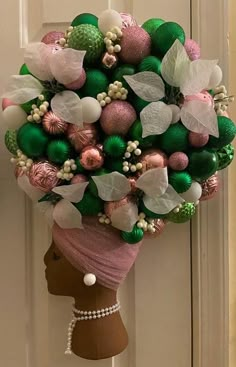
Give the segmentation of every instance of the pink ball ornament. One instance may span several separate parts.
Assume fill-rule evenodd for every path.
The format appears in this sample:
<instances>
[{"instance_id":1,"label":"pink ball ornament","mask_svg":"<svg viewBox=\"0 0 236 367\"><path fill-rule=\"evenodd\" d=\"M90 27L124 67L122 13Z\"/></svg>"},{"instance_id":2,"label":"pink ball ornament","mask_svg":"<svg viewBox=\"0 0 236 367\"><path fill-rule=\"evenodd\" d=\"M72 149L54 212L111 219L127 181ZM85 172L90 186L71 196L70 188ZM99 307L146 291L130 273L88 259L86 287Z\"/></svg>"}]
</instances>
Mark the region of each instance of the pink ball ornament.
<instances>
[{"instance_id":1,"label":"pink ball ornament","mask_svg":"<svg viewBox=\"0 0 236 367\"><path fill-rule=\"evenodd\" d=\"M52 135L56 135L65 133L68 127L68 123L67 123L58 117L51 111L50 111L46 113L43 118L42 125L45 131Z\"/></svg>"},{"instance_id":2,"label":"pink ball ornament","mask_svg":"<svg viewBox=\"0 0 236 367\"><path fill-rule=\"evenodd\" d=\"M70 142L73 146L77 152L79 152L84 148L89 145L95 145L97 142L98 137L98 133L96 128L94 124L84 123L83 127L78 126L70 123L67 132L67 136Z\"/></svg>"},{"instance_id":3,"label":"pink ball ornament","mask_svg":"<svg viewBox=\"0 0 236 367\"><path fill-rule=\"evenodd\" d=\"M134 17L131 14L127 13L120 13L122 20L122 29L127 28L133 26L138 26L138 24Z\"/></svg>"},{"instance_id":4,"label":"pink ball ornament","mask_svg":"<svg viewBox=\"0 0 236 367\"><path fill-rule=\"evenodd\" d=\"M78 174L74 176L71 181L71 184L76 184L81 183L88 182L88 178L84 175L82 174Z\"/></svg>"},{"instance_id":5,"label":"pink ball ornament","mask_svg":"<svg viewBox=\"0 0 236 367\"><path fill-rule=\"evenodd\" d=\"M181 152L174 152L169 158L169 162L168 160L169 166L170 168L176 171L182 171L186 169L189 163L189 161L188 157L185 153Z\"/></svg>"},{"instance_id":6,"label":"pink ball ornament","mask_svg":"<svg viewBox=\"0 0 236 367\"><path fill-rule=\"evenodd\" d=\"M213 97L206 91L202 91L204 92L198 93L198 94L185 97L185 102L194 101L200 101L206 103L209 107L213 107L214 103Z\"/></svg>"},{"instance_id":7,"label":"pink ball ornament","mask_svg":"<svg viewBox=\"0 0 236 367\"><path fill-rule=\"evenodd\" d=\"M81 88L82 88L86 81L86 74L84 69L83 67L80 77L73 82L69 84L65 85L66 88L72 90L77 90Z\"/></svg>"},{"instance_id":8,"label":"pink ball ornament","mask_svg":"<svg viewBox=\"0 0 236 367\"><path fill-rule=\"evenodd\" d=\"M56 42L60 40L60 39L65 37L65 34L62 32L54 31L52 31L48 33L42 38L41 42L47 44L51 44Z\"/></svg>"},{"instance_id":9,"label":"pink ball ornament","mask_svg":"<svg viewBox=\"0 0 236 367\"><path fill-rule=\"evenodd\" d=\"M168 163L168 159L165 153L160 150L155 149L151 149L142 154L139 161L142 163L142 168L141 173L143 173L151 169L158 168L162 168L166 167Z\"/></svg>"},{"instance_id":10,"label":"pink ball ornament","mask_svg":"<svg viewBox=\"0 0 236 367\"><path fill-rule=\"evenodd\" d=\"M37 188L45 192L50 192L53 188L57 186L60 181L57 175L59 171L57 167L53 165L48 162L37 162L39 163L34 163L31 167L29 173L29 180L31 184L32 185Z\"/></svg>"},{"instance_id":11,"label":"pink ball ornament","mask_svg":"<svg viewBox=\"0 0 236 367\"><path fill-rule=\"evenodd\" d=\"M104 162L104 157L102 152L101 150L94 146L88 146L82 150L80 157L80 162L83 168L84 168L87 170L96 170L102 167Z\"/></svg>"},{"instance_id":12,"label":"pink ball ornament","mask_svg":"<svg viewBox=\"0 0 236 367\"><path fill-rule=\"evenodd\" d=\"M131 202L133 202L133 200L131 196L127 196L122 199L118 201L115 201L105 202L104 207L104 211L106 215L110 220L114 211L119 208Z\"/></svg>"},{"instance_id":13,"label":"pink ball ornament","mask_svg":"<svg viewBox=\"0 0 236 367\"><path fill-rule=\"evenodd\" d=\"M3 98L2 101L2 111L4 111L7 107L12 106L16 106L17 104L12 101L11 100L7 98Z\"/></svg>"},{"instance_id":14,"label":"pink ball ornament","mask_svg":"<svg viewBox=\"0 0 236 367\"><path fill-rule=\"evenodd\" d=\"M187 53L191 61L195 61L194 60L200 59L201 53L200 47L197 42L192 39L186 39L185 44L184 46Z\"/></svg>"},{"instance_id":15,"label":"pink ball ornament","mask_svg":"<svg viewBox=\"0 0 236 367\"><path fill-rule=\"evenodd\" d=\"M191 145L192 146L198 148L203 147L208 143L209 139L209 135L207 134L203 134L192 132L190 132L189 135L189 141Z\"/></svg>"},{"instance_id":16,"label":"pink ball ornament","mask_svg":"<svg viewBox=\"0 0 236 367\"><path fill-rule=\"evenodd\" d=\"M151 54L151 39L149 34L142 28L138 26L132 26L127 28L123 29L123 35L120 44L121 48L121 52L119 54L120 59L121 57L122 62L130 64L136 65L142 61L142 59Z\"/></svg>"},{"instance_id":17,"label":"pink ball ornament","mask_svg":"<svg viewBox=\"0 0 236 367\"><path fill-rule=\"evenodd\" d=\"M218 173L216 173L205 181L204 180L201 184L202 188L202 195L200 199L200 201L204 201L212 199L215 196L219 189L219 183L220 185Z\"/></svg>"},{"instance_id":18,"label":"pink ball ornament","mask_svg":"<svg viewBox=\"0 0 236 367\"><path fill-rule=\"evenodd\" d=\"M104 108L101 115L100 119L100 123L103 130L107 135L111 135L116 134L123 135L127 134L128 131L137 118L136 112L130 103L123 101L113 101Z\"/></svg>"}]
</instances>

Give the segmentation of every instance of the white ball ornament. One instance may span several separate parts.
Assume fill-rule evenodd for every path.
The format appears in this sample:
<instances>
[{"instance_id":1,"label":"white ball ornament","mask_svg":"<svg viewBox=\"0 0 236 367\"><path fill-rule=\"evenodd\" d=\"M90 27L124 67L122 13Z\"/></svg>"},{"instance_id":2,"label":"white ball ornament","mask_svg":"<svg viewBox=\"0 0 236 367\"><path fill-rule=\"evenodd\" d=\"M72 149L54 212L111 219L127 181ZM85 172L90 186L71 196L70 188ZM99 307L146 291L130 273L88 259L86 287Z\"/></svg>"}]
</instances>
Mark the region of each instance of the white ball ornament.
<instances>
[{"instance_id":1,"label":"white ball ornament","mask_svg":"<svg viewBox=\"0 0 236 367\"><path fill-rule=\"evenodd\" d=\"M86 123L94 123L99 120L100 117L102 112L102 108L100 104L97 100L97 99L90 97L85 97L81 99L82 106L83 120Z\"/></svg>"},{"instance_id":2,"label":"white ball ornament","mask_svg":"<svg viewBox=\"0 0 236 367\"><path fill-rule=\"evenodd\" d=\"M27 116L26 112L19 106L14 105L7 107L2 113L3 118L7 129L16 129L20 128L23 124L27 122Z\"/></svg>"},{"instance_id":3,"label":"white ball ornament","mask_svg":"<svg viewBox=\"0 0 236 367\"><path fill-rule=\"evenodd\" d=\"M117 27L122 28L122 18L120 14L117 11L109 9L104 11L103 11L98 20L98 25L101 32L105 35L107 35L105 34L113 29L111 28ZM108 34L107 37L109 38Z\"/></svg>"},{"instance_id":4,"label":"white ball ornament","mask_svg":"<svg viewBox=\"0 0 236 367\"><path fill-rule=\"evenodd\" d=\"M89 273L85 275L83 280L85 285L91 287L89 286L93 286L96 282L96 276L93 274L91 273Z\"/></svg>"},{"instance_id":5,"label":"white ball ornament","mask_svg":"<svg viewBox=\"0 0 236 367\"><path fill-rule=\"evenodd\" d=\"M211 89L217 87L221 82L223 78L223 74L222 70L219 65L216 65L211 75L209 82L208 89Z\"/></svg>"},{"instance_id":6,"label":"white ball ornament","mask_svg":"<svg viewBox=\"0 0 236 367\"><path fill-rule=\"evenodd\" d=\"M179 122L180 118L180 111L181 111L179 107L176 105L172 104L168 106L171 108L172 112L172 122L170 123L174 124L178 122Z\"/></svg>"},{"instance_id":7,"label":"white ball ornament","mask_svg":"<svg viewBox=\"0 0 236 367\"><path fill-rule=\"evenodd\" d=\"M201 197L202 195L202 189L201 185L197 182L194 181L191 186L189 190L181 194L181 196L186 202L193 203L197 202Z\"/></svg>"}]
</instances>

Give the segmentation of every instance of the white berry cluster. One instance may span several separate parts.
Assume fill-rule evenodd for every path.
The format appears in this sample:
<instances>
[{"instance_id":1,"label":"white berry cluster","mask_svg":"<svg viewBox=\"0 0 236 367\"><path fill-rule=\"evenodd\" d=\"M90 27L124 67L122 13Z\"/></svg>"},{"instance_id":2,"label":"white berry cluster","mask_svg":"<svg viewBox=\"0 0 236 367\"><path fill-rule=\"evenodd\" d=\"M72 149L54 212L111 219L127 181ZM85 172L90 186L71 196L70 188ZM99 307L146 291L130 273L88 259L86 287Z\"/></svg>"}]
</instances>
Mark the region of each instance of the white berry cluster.
<instances>
[{"instance_id":1,"label":"white berry cluster","mask_svg":"<svg viewBox=\"0 0 236 367\"><path fill-rule=\"evenodd\" d=\"M59 172L57 173L57 177L64 180L69 181L74 177L74 175L73 170L74 172L77 168L76 163L75 165L75 160L71 159L64 162L63 166Z\"/></svg>"},{"instance_id":2,"label":"white berry cluster","mask_svg":"<svg viewBox=\"0 0 236 367\"><path fill-rule=\"evenodd\" d=\"M183 206L184 205L180 204L172 211L176 214L180 212L180 208L181 210Z\"/></svg>"},{"instance_id":3,"label":"white berry cluster","mask_svg":"<svg viewBox=\"0 0 236 367\"><path fill-rule=\"evenodd\" d=\"M140 148L138 148L139 144L139 141L133 141L135 142L129 141L128 140L126 152L124 158L123 167L123 171L126 173L130 171L133 172L133 173L142 169L142 164L141 162L135 163L129 162L129 159L132 160L135 158L136 158L142 154L142 152Z\"/></svg>"},{"instance_id":4,"label":"white berry cluster","mask_svg":"<svg viewBox=\"0 0 236 367\"><path fill-rule=\"evenodd\" d=\"M61 38L60 39L57 43L61 46L65 48L68 48L68 40L74 28L73 26L69 26L65 33L64 39L63 37Z\"/></svg>"},{"instance_id":5,"label":"white berry cluster","mask_svg":"<svg viewBox=\"0 0 236 367\"><path fill-rule=\"evenodd\" d=\"M104 107L108 104L110 104L112 100L125 100L127 99L128 91L125 87L124 89L122 82L116 81L114 83L110 84L108 89L108 93L104 92L97 95L97 99L102 107Z\"/></svg>"},{"instance_id":6,"label":"white berry cluster","mask_svg":"<svg viewBox=\"0 0 236 367\"><path fill-rule=\"evenodd\" d=\"M15 164L21 168L23 172L28 172L33 163L33 160L28 158L25 154L23 154L21 150L18 149L17 152L17 157L13 158L11 158L11 162Z\"/></svg>"},{"instance_id":7,"label":"white berry cluster","mask_svg":"<svg viewBox=\"0 0 236 367\"><path fill-rule=\"evenodd\" d=\"M111 220L105 215L107 214L99 213L98 215L99 219L99 222L102 224L107 224L107 225L111 224Z\"/></svg>"},{"instance_id":8,"label":"white berry cluster","mask_svg":"<svg viewBox=\"0 0 236 367\"><path fill-rule=\"evenodd\" d=\"M215 108L217 115L222 116L228 109L229 103L233 102L234 101L234 97L232 96L228 96L227 90L225 86L222 85L214 89L213 88L213 92Z\"/></svg>"},{"instance_id":9,"label":"white berry cluster","mask_svg":"<svg viewBox=\"0 0 236 367\"><path fill-rule=\"evenodd\" d=\"M31 113L27 118L27 120L30 122L41 123L41 120L44 115L48 112L49 102L47 101L45 101L45 99L44 95L40 95L38 98L41 103L38 106L34 104L33 103Z\"/></svg>"},{"instance_id":10,"label":"white berry cluster","mask_svg":"<svg viewBox=\"0 0 236 367\"><path fill-rule=\"evenodd\" d=\"M121 47L119 44L119 42L123 34L122 33L121 29L119 27L115 27L106 33L106 37L104 39L104 43L106 44L106 48L109 54L118 53L121 51Z\"/></svg>"},{"instance_id":11,"label":"white berry cluster","mask_svg":"<svg viewBox=\"0 0 236 367\"><path fill-rule=\"evenodd\" d=\"M137 223L137 227L144 230L145 232L149 232L153 234L156 232L155 226L154 219L147 218L145 214L144 213L140 213L139 216L139 221Z\"/></svg>"},{"instance_id":12,"label":"white berry cluster","mask_svg":"<svg viewBox=\"0 0 236 367\"><path fill-rule=\"evenodd\" d=\"M97 95L97 99L101 106L102 107L104 107L108 104L110 104L112 100L111 99L106 92L102 92L104 93L100 93Z\"/></svg>"}]
</instances>

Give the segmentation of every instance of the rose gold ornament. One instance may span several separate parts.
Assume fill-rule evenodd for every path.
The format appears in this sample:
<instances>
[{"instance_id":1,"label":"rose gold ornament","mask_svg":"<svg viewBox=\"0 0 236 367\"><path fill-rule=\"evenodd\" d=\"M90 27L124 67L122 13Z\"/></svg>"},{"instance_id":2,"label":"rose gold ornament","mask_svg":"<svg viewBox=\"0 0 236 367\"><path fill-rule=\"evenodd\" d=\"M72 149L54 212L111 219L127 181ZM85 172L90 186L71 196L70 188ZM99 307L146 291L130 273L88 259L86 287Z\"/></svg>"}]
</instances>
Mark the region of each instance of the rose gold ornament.
<instances>
[{"instance_id":1,"label":"rose gold ornament","mask_svg":"<svg viewBox=\"0 0 236 367\"><path fill-rule=\"evenodd\" d=\"M49 111L44 115L42 123L44 130L50 134L55 135L61 134L65 133L68 127L68 123L67 123L59 118L51 111Z\"/></svg>"},{"instance_id":2,"label":"rose gold ornament","mask_svg":"<svg viewBox=\"0 0 236 367\"><path fill-rule=\"evenodd\" d=\"M137 178L135 177L128 177L129 182L131 187L131 193L135 193L138 189L136 186L136 184Z\"/></svg>"},{"instance_id":3,"label":"rose gold ornament","mask_svg":"<svg viewBox=\"0 0 236 367\"><path fill-rule=\"evenodd\" d=\"M122 29L127 28L133 26L138 26L138 24L134 17L131 14L127 13L120 13L122 20Z\"/></svg>"},{"instance_id":4,"label":"rose gold ornament","mask_svg":"<svg viewBox=\"0 0 236 367\"><path fill-rule=\"evenodd\" d=\"M110 54L107 52L103 55L102 60L103 67L104 66L108 69L110 69L115 68L118 62L118 58L116 54Z\"/></svg>"},{"instance_id":5,"label":"rose gold ornament","mask_svg":"<svg viewBox=\"0 0 236 367\"><path fill-rule=\"evenodd\" d=\"M71 181L71 184L83 183L88 181L88 179L85 175L81 174L78 174L74 176Z\"/></svg>"},{"instance_id":6,"label":"rose gold ornament","mask_svg":"<svg viewBox=\"0 0 236 367\"><path fill-rule=\"evenodd\" d=\"M97 142L98 137L98 133L96 128L94 124L84 123L83 127L80 127L76 125L72 124L69 125L67 132L67 136L70 142L74 147L77 152L79 152L84 148L89 145L95 145Z\"/></svg>"},{"instance_id":7,"label":"rose gold ornament","mask_svg":"<svg viewBox=\"0 0 236 367\"><path fill-rule=\"evenodd\" d=\"M206 145L208 143L209 139L209 135L207 134L203 134L192 132L190 132L189 135L189 141L192 146L198 148L198 147L202 147Z\"/></svg>"},{"instance_id":8,"label":"rose gold ornament","mask_svg":"<svg viewBox=\"0 0 236 367\"><path fill-rule=\"evenodd\" d=\"M17 104L13 102L9 99L7 98L3 98L2 101L2 111L3 111L8 107L17 105Z\"/></svg>"},{"instance_id":9,"label":"rose gold ornament","mask_svg":"<svg viewBox=\"0 0 236 367\"><path fill-rule=\"evenodd\" d=\"M166 224L164 220L162 219L155 219L154 222L154 227L155 231L154 233L146 232L145 231L145 236L147 236L149 238L157 237L161 235L163 232L165 228Z\"/></svg>"},{"instance_id":10,"label":"rose gold ornament","mask_svg":"<svg viewBox=\"0 0 236 367\"><path fill-rule=\"evenodd\" d=\"M45 192L50 192L53 188L57 186L60 181L57 176L57 174L59 171L57 167L53 165L46 161L45 162L41 162L35 163L31 166L29 173L29 180L32 185L37 188Z\"/></svg>"},{"instance_id":11,"label":"rose gold ornament","mask_svg":"<svg viewBox=\"0 0 236 367\"><path fill-rule=\"evenodd\" d=\"M56 42L60 40L60 39L65 37L65 34L62 32L54 31L52 31L48 33L42 38L41 42L47 44L51 44Z\"/></svg>"},{"instance_id":12,"label":"rose gold ornament","mask_svg":"<svg viewBox=\"0 0 236 367\"><path fill-rule=\"evenodd\" d=\"M83 168L84 168L87 170L95 170L101 168L104 162L104 159L103 154L101 150L94 146L86 146L82 151L80 157L80 162Z\"/></svg>"},{"instance_id":13,"label":"rose gold ornament","mask_svg":"<svg viewBox=\"0 0 236 367\"><path fill-rule=\"evenodd\" d=\"M219 178L218 173L216 173L208 179L204 181L201 183L202 189L202 195L200 199L200 201L204 201L212 199L215 196L219 189Z\"/></svg>"},{"instance_id":14,"label":"rose gold ornament","mask_svg":"<svg viewBox=\"0 0 236 367\"><path fill-rule=\"evenodd\" d=\"M141 155L140 160L139 160L143 167L142 168L141 172L143 173L151 169L158 168L162 168L166 167L168 163L168 159L165 153L160 150L156 149L152 149L148 150Z\"/></svg>"},{"instance_id":15,"label":"rose gold ornament","mask_svg":"<svg viewBox=\"0 0 236 367\"><path fill-rule=\"evenodd\" d=\"M114 211L119 208L129 203L134 201L132 197L129 195L118 201L105 202L104 209L104 211L106 215L110 220Z\"/></svg>"},{"instance_id":16,"label":"rose gold ornament","mask_svg":"<svg viewBox=\"0 0 236 367\"><path fill-rule=\"evenodd\" d=\"M85 68L83 68L80 75L78 79L77 79L73 82L64 86L68 89L74 90L77 90L81 88L82 88L86 81L86 73L84 69Z\"/></svg>"}]
</instances>

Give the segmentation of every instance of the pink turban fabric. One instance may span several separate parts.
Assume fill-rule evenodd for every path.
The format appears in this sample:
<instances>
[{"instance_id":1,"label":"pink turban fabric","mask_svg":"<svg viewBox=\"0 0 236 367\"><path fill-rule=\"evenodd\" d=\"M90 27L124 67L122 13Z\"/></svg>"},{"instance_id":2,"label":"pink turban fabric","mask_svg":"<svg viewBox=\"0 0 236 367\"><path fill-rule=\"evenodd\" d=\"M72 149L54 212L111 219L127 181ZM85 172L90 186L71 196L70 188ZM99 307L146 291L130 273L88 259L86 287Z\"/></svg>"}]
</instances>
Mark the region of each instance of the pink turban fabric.
<instances>
[{"instance_id":1,"label":"pink turban fabric","mask_svg":"<svg viewBox=\"0 0 236 367\"><path fill-rule=\"evenodd\" d=\"M96 275L98 283L110 289L117 290L120 284L123 282L132 266L138 254L141 243L134 245L127 244L122 239L119 231L110 226L103 225L99 223L97 217L84 217L83 220L84 229L62 229L55 223L53 227L53 239L55 244L70 263L81 272L86 273L92 273Z\"/></svg>"}]
</instances>

